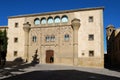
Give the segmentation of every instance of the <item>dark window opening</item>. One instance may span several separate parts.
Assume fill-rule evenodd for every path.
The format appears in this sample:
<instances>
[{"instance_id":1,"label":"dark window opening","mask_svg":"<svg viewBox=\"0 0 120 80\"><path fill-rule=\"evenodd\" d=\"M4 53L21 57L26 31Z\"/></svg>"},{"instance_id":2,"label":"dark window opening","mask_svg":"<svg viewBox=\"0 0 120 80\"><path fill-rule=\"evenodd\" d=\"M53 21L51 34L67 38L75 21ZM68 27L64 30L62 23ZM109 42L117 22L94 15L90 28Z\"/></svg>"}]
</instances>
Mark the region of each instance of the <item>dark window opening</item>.
<instances>
[{"instance_id":1,"label":"dark window opening","mask_svg":"<svg viewBox=\"0 0 120 80\"><path fill-rule=\"evenodd\" d=\"M90 40L94 40L94 35L92 34L89 35L89 40L92 41Z\"/></svg>"},{"instance_id":2,"label":"dark window opening","mask_svg":"<svg viewBox=\"0 0 120 80\"><path fill-rule=\"evenodd\" d=\"M18 23L15 23L15 28L19 27L18 26Z\"/></svg>"},{"instance_id":3,"label":"dark window opening","mask_svg":"<svg viewBox=\"0 0 120 80\"><path fill-rule=\"evenodd\" d=\"M14 38L14 42L17 43L18 42L18 38L16 38L18 37Z\"/></svg>"},{"instance_id":4,"label":"dark window opening","mask_svg":"<svg viewBox=\"0 0 120 80\"><path fill-rule=\"evenodd\" d=\"M89 56L92 57L94 56L94 51L89 51Z\"/></svg>"},{"instance_id":5,"label":"dark window opening","mask_svg":"<svg viewBox=\"0 0 120 80\"><path fill-rule=\"evenodd\" d=\"M93 22L93 16L89 16L89 22Z\"/></svg>"},{"instance_id":6,"label":"dark window opening","mask_svg":"<svg viewBox=\"0 0 120 80\"><path fill-rule=\"evenodd\" d=\"M14 51L14 56L15 58L18 54L18 52L16 51Z\"/></svg>"}]
</instances>

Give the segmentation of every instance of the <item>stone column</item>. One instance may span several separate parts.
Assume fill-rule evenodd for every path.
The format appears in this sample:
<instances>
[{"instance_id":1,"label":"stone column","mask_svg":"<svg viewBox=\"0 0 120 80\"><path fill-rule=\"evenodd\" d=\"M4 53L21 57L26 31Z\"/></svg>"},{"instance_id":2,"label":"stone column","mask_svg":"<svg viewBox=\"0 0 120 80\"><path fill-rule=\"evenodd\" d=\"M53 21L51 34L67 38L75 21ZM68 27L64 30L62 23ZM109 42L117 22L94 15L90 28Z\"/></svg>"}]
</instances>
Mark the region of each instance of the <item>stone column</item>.
<instances>
[{"instance_id":1,"label":"stone column","mask_svg":"<svg viewBox=\"0 0 120 80\"><path fill-rule=\"evenodd\" d=\"M78 32L80 25L80 20L75 18L76 19L74 19L71 21L73 30L73 64L77 66L78 64Z\"/></svg>"},{"instance_id":2,"label":"stone column","mask_svg":"<svg viewBox=\"0 0 120 80\"><path fill-rule=\"evenodd\" d=\"M25 46L24 57L26 58L24 58L26 62L28 61L29 57L29 52L28 54L29 46L29 32L31 28L29 27L31 26L28 22L23 24L23 29L25 33L25 43L24 48Z\"/></svg>"}]
</instances>

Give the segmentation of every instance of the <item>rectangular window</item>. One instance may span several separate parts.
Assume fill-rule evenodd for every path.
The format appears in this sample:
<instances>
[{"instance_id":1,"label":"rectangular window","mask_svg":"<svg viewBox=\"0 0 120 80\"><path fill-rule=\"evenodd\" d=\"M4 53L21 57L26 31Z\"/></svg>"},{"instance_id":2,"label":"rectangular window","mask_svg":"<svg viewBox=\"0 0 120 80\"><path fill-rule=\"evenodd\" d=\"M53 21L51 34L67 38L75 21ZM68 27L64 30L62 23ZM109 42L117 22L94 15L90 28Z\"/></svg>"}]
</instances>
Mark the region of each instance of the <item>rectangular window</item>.
<instances>
[{"instance_id":1,"label":"rectangular window","mask_svg":"<svg viewBox=\"0 0 120 80\"><path fill-rule=\"evenodd\" d=\"M93 16L89 16L89 22L93 22Z\"/></svg>"},{"instance_id":2,"label":"rectangular window","mask_svg":"<svg viewBox=\"0 0 120 80\"><path fill-rule=\"evenodd\" d=\"M14 51L14 56L15 58L18 54L18 52L16 51Z\"/></svg>"},{"instance_id":3,"label":"rectangular window","mask_svg":"<svg viewBox=\"0 0 120 80\"><path fill-rule=\"evenodd\" d=\"M16 36L14 39L15 44L16 43L18 42L18 38Z\"/></svg>"},{"instance_id":4,"label":"rectangular window","mask_svg":"<svg viewBox=\"0 0 120 80\"><path fill-rule=\"evenodd\" d=\"M89 34L88 39L90 41L94 40L94 35L93 34Z\"/></svg>"},{"instance_id":5,"label":"rectangular window","mask_svg":"<svg viewBox=\"0 0 120 80\"><path fill-rule=\"evenodd\" d=\"M15 28L19 27L18 26L18 23L15 23Z\"/></svg>"},{"instance_id":6,"label":"rectangular window","mask_svg":"<svg viewBox=\"0 0 120 80\"><path fill-rule=\"evenodd\" d=\"M91 50L89 52L89 57L93 57L94 56L94 52L95 51Z\"/></svg>"}]
</instances>

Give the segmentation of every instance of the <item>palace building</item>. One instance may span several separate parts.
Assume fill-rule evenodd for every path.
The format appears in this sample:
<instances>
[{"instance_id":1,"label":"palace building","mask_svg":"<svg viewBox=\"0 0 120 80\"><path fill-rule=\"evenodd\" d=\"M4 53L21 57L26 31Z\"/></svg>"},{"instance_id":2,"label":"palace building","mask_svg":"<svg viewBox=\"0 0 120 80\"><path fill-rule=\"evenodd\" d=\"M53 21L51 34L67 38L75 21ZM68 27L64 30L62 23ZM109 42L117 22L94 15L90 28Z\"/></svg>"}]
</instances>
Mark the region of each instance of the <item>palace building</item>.
<instances>
[{"instance_id":1,"label":"palace building","mask_svg":"<svg viewBox=\"0 0 120 80\"><path fill-rule=\"evenodd\" d=\"M71 10L60 11L50 12L35 14L22 15L14 16L10 16L8 19L8 28L9 26L8 33L8 38L7 60L11 61L15 59L20 57L26 61L30 62L33 60L33 56L36 55L39 60L40 64L50 64L69 65L79 66L90 67L94 67L103 68L104 66L104 55L103 36L103 12L104 8L102 7L97 7L95 8L87 8Z\"/></svg>"}]
</instances>

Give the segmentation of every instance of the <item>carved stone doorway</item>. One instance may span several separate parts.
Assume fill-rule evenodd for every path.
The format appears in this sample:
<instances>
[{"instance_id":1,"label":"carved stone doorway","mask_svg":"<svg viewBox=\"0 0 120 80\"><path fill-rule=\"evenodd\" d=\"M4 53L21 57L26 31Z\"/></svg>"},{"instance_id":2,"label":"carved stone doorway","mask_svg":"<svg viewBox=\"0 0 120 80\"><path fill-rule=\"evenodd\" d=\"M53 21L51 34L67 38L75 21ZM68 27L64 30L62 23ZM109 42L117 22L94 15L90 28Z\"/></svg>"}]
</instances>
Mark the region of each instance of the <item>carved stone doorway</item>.
<instances>
[{"instance_id":1,"label":"carved stone doorway","mask_svg":"<svg viewBox=\"0 0 120 80\"><path fill-rule=\"evenodd\" d=\"M47 50L46 53L46 63L54 63L54 51L52 50Z\"/></svg>"}]
</instances>

